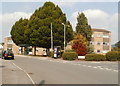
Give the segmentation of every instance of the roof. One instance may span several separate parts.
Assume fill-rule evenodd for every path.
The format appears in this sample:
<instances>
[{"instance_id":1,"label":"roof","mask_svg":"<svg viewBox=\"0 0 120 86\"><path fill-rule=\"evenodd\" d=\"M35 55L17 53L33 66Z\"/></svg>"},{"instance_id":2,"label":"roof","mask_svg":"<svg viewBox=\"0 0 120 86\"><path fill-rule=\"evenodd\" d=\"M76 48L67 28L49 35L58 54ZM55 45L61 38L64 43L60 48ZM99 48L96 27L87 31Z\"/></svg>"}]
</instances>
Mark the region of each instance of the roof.
<instances>
[{"instance_id":1,"label":"roof","mask_svg":"<svg viewBox=\"0 0 120 86\"><path fill-rule=\"evenodd\" d=\"M102 32L110 32L110 31L103 29L92 29L93 31Z\"/></svg>"}]
</instances>

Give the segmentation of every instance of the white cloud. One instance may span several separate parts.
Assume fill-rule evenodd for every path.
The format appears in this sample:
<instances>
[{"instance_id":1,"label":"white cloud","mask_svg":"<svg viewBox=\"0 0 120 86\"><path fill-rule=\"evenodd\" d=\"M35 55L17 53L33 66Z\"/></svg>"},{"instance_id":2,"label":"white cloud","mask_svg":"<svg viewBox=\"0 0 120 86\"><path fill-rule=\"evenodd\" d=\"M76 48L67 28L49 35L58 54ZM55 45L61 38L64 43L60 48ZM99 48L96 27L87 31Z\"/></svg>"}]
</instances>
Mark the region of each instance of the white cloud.
<instances>
[{"instance_id":1,"label":"white cloud","mask_svg":"<svg viewBox=\"0 0 120 86\"><path fill-rule=\"evenodd\" d=\"M18 12L13 12L15 13L10 13L0 14L0 21L2 21L2 26L0 26L1 29L2 27L2 30L0 30L0 33L3 33L1 34L0 35L2 35L3 38L2 37L2 42L3 40L3 39L5 36L10 36L10 32L11 28L15 22L19 20L21 17L24 18L28 18L29 19L32 14L32 13Z\"/></svg>"},{"instance_id":2,"label":"white cloud","mask_svg":"<svg viewBox=\"0 0 120 86\"><path fill-rule=\"evenodd\" d=\"M101 10L97 9L90 9L83 11L83 12L88 19L88 23L90 24L92 28L105 29L110 30L112 33L112 43L116 43L114 42L118 41L118 13L116 13L112 15L109 14ZM75 12L74 12L71 16L70 20L75 31L75 27L77 22L78 11L77 11Z\"/></svg>"}]
</instances>

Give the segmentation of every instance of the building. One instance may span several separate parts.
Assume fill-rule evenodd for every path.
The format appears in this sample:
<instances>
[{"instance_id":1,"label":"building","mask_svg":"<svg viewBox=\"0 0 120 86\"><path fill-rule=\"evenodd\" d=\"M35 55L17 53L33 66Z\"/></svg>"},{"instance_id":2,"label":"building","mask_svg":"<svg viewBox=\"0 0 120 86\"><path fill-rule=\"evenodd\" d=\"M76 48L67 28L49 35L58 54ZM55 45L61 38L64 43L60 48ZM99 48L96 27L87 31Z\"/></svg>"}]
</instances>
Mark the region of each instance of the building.
<instances>
[{"instance_id":1,"label":"building","mask_svg":"<svg viewBox=\"0 0 120 86\"><path fill-rule=\"evenodd\" d=\"M6 50L11 49L15 55L22 54L25 54L34 55L34 48L30 46L26 48L22 47L24 48L18 46L12 41L11 37L7 37L5 38L4 39L4 50ZM36 55L42 55L43 53L43 48L36 47ZM23 53L22 52L23 49ZM25 51L27 52L24 52Z\"/></svg>"},{"instance_id":2,"label":"building","mask_svg":"<svg viewBox=\"0 0 120 86\"><path fill-rule=\"evenodd\" d=\"M12 37L7 37L5 38L4 39L4 50L12 49L10 50L12 50L14 54L19 54L20 52L20 47L18 46L14 43L13 42L11 38Z\"/></svg>"},{"instance_id":3,"label":"building","mask_svg":"<svg viewBox=\"0 0 120 86\"><path fill-rule=\"evenodd\" d=\"M100 54L98 53L103 54L104 54L110 51L111 51L111 32L107 30L103 29L92 29L93 33L92 38L90 43L93 47L94 48L94 52Z\"/></svg>"},{"instance_id":4,"label":"building","mask_svg":"<svg viewBox=\"0 0 120 86\"><path fill-rule=\"evenodd\" d=\"M108 52L109 51L111 51L111 32L104 29L92 29L93 32L92 37L90 44L90 46L91 44L93 48L95 53L102 54L104 54ZM68 43L66 49L67 50L68 50L72 49L71 45L72 44Z\"/></svg>"}]
</instances>

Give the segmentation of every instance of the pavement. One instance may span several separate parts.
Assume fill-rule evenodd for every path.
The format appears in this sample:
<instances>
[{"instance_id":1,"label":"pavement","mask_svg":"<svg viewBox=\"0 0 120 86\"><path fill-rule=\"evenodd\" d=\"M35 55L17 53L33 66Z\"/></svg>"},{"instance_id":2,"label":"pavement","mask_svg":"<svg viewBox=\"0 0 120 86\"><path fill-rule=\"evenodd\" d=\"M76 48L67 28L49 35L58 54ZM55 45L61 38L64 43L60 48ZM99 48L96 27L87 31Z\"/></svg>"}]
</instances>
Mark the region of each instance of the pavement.
<instances>
[{"instance_id":1,"label":"pavement","mask_svg":"<svg viewBox=\"0 0 120 86\"><path fill-rule=\"evenodd\" d=\"M1 70L2 68L2 84L118 84L118 62L110 62L104 61L104 62L86 61L67 61L59 59L54 59L47 57L41 57L29 56L17 55L16 57L15 55L15 60L2 60L2 67L0 67Z\"/></svg>"}]
</instances>

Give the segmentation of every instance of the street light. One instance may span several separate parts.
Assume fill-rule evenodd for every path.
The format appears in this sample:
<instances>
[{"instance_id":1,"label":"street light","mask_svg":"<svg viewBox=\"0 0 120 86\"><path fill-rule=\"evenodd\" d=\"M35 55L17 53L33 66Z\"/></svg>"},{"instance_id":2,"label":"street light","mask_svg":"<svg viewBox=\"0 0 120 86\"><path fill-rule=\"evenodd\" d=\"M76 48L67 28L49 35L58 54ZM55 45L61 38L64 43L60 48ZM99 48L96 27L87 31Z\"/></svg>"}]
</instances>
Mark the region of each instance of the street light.
<instances>
[{"instance_id":1,"label":"street light","mask_svg":"<svg viewBox=\"0 0 120 86\"><path fill-rule=\"evenodd\" d=\"M71 27L69 25L65 25L63 22L62 24L64 27L64 51L65 53L65 48L66 36L66 26Z\"/></svg>"},{"instance_id":2,"label":"street light","mask_svg":"<svg viewBox=\"0 0 120 86\"><path fill-rule=\"evenodd\" d=\"M51 53L52 51L53 53L53 35L52 26L52 22L51 25ZM51 54L51 58L52 56L52 52Z\"/></svg>"}]
</instances>

